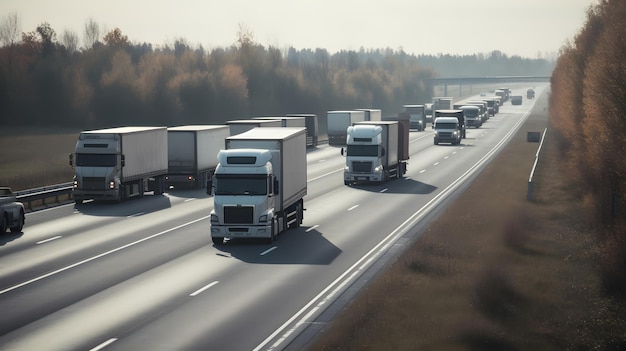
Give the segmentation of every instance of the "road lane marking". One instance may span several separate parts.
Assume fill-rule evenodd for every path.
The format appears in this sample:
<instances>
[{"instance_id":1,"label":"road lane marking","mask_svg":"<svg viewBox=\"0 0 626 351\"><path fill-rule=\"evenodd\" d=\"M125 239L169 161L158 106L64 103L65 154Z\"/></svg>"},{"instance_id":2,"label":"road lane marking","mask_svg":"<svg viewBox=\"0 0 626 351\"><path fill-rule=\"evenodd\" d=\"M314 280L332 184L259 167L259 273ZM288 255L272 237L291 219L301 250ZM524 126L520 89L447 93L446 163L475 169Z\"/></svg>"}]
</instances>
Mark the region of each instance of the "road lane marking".
<instances>
[{"instance_id":1,"label":"road lane marking","mask_svg":"<svg viewBox=\"0 0 626 351\"><path fill-rule=\"evenodd\" d=\"M421 169L423 170L419 171L420 174L426 172L426 170L425 169Z\"/></svg>"},{"instance_id":2,"label":"road lane marking","mask_svg":"<svg viewBox=\"0 0 626 351\"><path fill-rule=\"evenodd\" d=\"M41 244L49 242L55 240L59 239L63 236L57 236L47 239L37 242L35 243L37 244Z\"/></svg>"},{"instance_id":3,"label":"road lane marking","mask_svg":"<svg viewBox=\"0 0 626 351\"><path fill-rule=\"evenodd\" d=\"M448 159L449 157L450 156L445 156L444 159Z\"/></svg>"},{"instance_id":4,"label":"road lane marking","mask_svg":"<svg viewBox=\"0 0 626 351\"><path fill-rule=\"evenodd\" d=\"M210 218L210 215L200 218L177 226L130 243L83 260L65 267L56 270L5 289L0 291L0 295L4 294L30 284L68 270L90 262L141 243L161 236L187 226Z\"/></svg>"},{"instance_id":5,"label":"road lane marking","mask_svg":"<svg viewBox=\"0 0 626 351\"><path fill-rule=\"evenodd\" d=\"M196 200L196 198L192 198L184 200L184 202L188 202Z\"/></svg>"},{"instance_id":6,"label":"road lane marking","mask_svg":"<svg viewBox=\"0 0 626 351\"><path fill-rule=\"evenodd\" d=\"M380 193L383 193L388 191L388 188L385 188L381 190Z\"/></svg>"},{"instance_id":7,"label":"road lane marking","mask_svg":"<svg viewBox=\"0 0 626 351\"><path fill-rule=\"evenodd\" d=\"M327 161L324 159L320 160L317 162L320 163Z\"/></svg>"},{"instance_id":8,"label":"road lane marking","mask_svg":"<svg viewBox=\"0 0 626 351\"><path fill-rule=\"evenodd\" d=\"M141 212L127 216L127 218L137 217L141 216L145 214L145 212Z\"/></svg>"},{"instance_id":9,"label":"road lane marking","mask_svg":"<svg viewBox=\"0 0 626 351\"><path fill-rule=\"evenodd\" d=\"M349 210L346 211L352 211L352 210L357 208L358 206L359 208L359 205L355 205L353 206L347 209Z\"/></svg>"},{"instance_id":10,"label":"road lane marking","mask_svg":"<svg viewBox=\"0 0 626 351\"><path fill-rule=\"evenodd\" d=\"M439 165L439 162L437 162L432 165L436 166Z\"/></svg>"},{"instance_id":11,"label":"road lane marking","mask_svg":"<svg viewBox=\"0 0 626 351\"><path fill-rule=\"evenodd\" d=\"M88 351L98 351L103 349L107 346L111 344L116 341L117 341L117 338L112 338L108 340L93 348Z\"/></svg>"},{"instance_id":12,"label":"road lane marking","mask_svg":"<svg viewBox=\"0 0 626 351\"><path fill-rule=\"evenodd\" d=\"M309 232L313 230L314 230L319 227L319 225L315 225L311 227L306 230L305 232Z\"/></svg>"},{"instance_id":13,"label":"road lane marking","mask_svg":"<svg viewBox=\"0 0 626 351\"><path fill-rule=\"evenodd\" d=\"M275 246L261 253L260 255L263 256L275 250L276 249L278 248Z\"/></svg>"},{"instance_id":14,"label":"road lane marking","mask_svg":"<svg viewBox=\"0 0 626 351\"><path fill-rule=\"evenodd\" d=\"M220 282L218 281L214 281L197 290L189 295L190 296L194 297L198 295L208 289L218 284Z\"/></svg>"}]
</instances>

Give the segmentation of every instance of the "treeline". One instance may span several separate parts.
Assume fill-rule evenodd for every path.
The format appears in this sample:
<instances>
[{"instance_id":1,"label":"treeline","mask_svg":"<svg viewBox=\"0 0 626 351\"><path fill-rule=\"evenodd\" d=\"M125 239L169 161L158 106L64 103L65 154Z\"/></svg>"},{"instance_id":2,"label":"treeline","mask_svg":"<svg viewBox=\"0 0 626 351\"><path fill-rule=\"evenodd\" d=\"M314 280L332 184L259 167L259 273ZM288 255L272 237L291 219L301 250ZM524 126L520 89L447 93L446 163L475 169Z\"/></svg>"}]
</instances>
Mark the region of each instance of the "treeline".
<instances>
[{"instance_id":1,"label":"treeline","mask_svg":"<svg viewBox=\"0 0 626 351\"><path fill-rule=\"evenodd\" d=\"M393 49L343 51L332 54L324 49L290 49L267 48L255 42L252 32L241 27L232 46L207 50L201 47L190 47L183 38L162 47L133 43L118 27L101 36L98 25L92 20L85 24L84 46L79 48L77 34L65 31L59 37L49 24L43 23L32 32L20 33L17 29L17 14L6 16L0 27L0 124L5 125L70 126L77 128L92 128L134 124L176 125L194 123L222 123L228 120L289 113L314 113L321 115L330 109L381 108L385 114L396 114L406 103L422 103L430 100L434 88L422 79L449 75L452 71L436 73L436 69L465 68L465 72L453 71L452 75L479 75L520 74L511 67L523 68L527 74L544 74L534 69L538 60L526 60L494 54L488 57L417 56ZM495 56L499 65L493 65Z\"/></svg>"},{"instance_id":2,"label":"treeline","mask_svg":"<svg viewBox=\"0 0 626 351\"><path fill-rule=\"evenodd\" d=\"M488 54L456 55L444 54L432 55L418 55L418 61L421 65L432 69L442 77L490 76L551 76L555 63L553 59L545 58L538 58L534 59L521 57L516 55L512 56L507 55L498 50L495 50Z\"/></svg>"},{"instance_id":3,"label":"treeline","mask_svg":"<svg viewBox=\"0 0 626 351\"><path fill-rule=\"evenodd\" d=\"M621 0L603 0L589 9L586 23L574 40L562 48L551 79L552 91L550 98L550 120L552 128L560 136L563 155L568 167L567 174L572 175L579 186L571 191L580 191L581 198L590 203L593 208L595 221L603 227L605 235L603 243L604 251L601 255L604 261L604 284L610 290L617 291L626 296L626 210L625 206L626 186L626 23L626 2Z\"/></svg>"}]
</instances>

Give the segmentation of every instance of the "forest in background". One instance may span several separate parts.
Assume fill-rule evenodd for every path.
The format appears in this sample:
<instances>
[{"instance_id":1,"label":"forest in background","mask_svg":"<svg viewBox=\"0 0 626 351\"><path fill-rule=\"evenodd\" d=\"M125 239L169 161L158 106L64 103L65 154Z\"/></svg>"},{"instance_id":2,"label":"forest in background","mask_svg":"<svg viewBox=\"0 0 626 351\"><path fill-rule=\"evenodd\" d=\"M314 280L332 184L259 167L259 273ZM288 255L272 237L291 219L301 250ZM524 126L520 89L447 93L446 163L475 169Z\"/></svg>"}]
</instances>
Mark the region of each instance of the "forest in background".
<instances>
[{"instance_id":1,"label":"forest in background","mask_svg":"<svg viewBox=\"0 0 626 351\"><path fill-rule=\"evenodd\" d=\"M331 109L378 108L390 116L400 111L402 105L428 102L433 94L433 87L424 79L436 77L495 75L550 75L555 63L544 59L527 59L516 56L509 57L496 50L490 53L461 56L442 55L416 55L388 48L330 53L325 49L304 49L265 47L255 42L253 33L242 25L234 37L234 45L207 50L202 47L191 47L183 37L170 44L156 47L148 43L133 43L118 27L102 34L101 26L92 19L86 22L81 45L77 33L65 31L59 35L48 23L43 23L31 32L20 32L17 13L1 19L0 29L0 124L21 126L57 126L83 129L131 125L221 124L228 120L293 113L314 113L320 115Z\"/></svg>"},{"instance_id":2,"label":"forest in background","mask_svg":"<svg viewBox=\"0 0 626 351\"><path fill-rule=\"evenodd\" d=\"M586 24L572 42L563 46L551 78L550 113L551 128L560 141L560 146L566 166L565 175L571 178L579 185L574 189L591 209L590 221L602 231L603 250L602 255L603 281L607 291L626 297L626 179L626 24L626 2L619 0L602 0L588 11Z\"/></svg>"}]
</instances>

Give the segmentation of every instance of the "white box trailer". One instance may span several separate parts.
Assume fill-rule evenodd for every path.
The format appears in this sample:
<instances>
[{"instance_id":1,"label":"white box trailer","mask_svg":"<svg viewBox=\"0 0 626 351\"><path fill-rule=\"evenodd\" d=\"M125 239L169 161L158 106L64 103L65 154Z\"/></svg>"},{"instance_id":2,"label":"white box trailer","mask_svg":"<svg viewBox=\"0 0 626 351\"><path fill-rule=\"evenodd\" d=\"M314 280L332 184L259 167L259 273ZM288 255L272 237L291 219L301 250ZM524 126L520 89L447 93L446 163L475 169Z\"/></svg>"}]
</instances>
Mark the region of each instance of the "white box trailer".
<instances>
[{"instance_id":1,"label":"white box trailer","mask_svg":"<svg viewBox=\"0 0 626 351\"><path fill-rule=\"evenodd\" d=\"M315 114L297 114L287 114L286 117L301 117L305 119L305 124L307 136L307 146L317 147L319 139L319 131L318 116Z\"/></svg>"},{"instance_id":2,"label":"white box trailer","mask_svg":"<svg viewBox=\"0 0 626 351\"><path fill-rule=\"evenodd\" d=\"M279 120L272 119L268 120L254 119L243 119L241 120L231 120L226 122L230 129L230 134L231 136L239 134L250 130L257 127L281 127L283 123Z\"/></svg>"},{"instance_id":3,"label":"white box trailer","mask_svg":"<svg viewBox=\"0 0 626 351\"><path fill-rule=\"evenodd\" d=\"M166 127L120 127L115 128L86 131L80 133L74 154L70 154L70 164L75 170L73 197L76 203L81 203L86 199L122 201L127 198L137 196L143 196L144 192L151 191L158 195L164 192L164 178L168 171L168 143Z\"/></svg>"},{"instance_id":4,"label":"white box trailer","mask_svg":"<svg viewBox=\"0 0 626 351\"><path fill-rule=\"evenodd\" d=\"M306 127L305 118L304 116L287 116L273 117L269 116L265 117L266 116L263 116L259 117L255 117L252 119L267 120L277 120L281 121L281 126L284 127L301 127L305 128Z\"/></svg>"},{"instance_id":5,"label":"white box trailer","mask_svg":"<svg viewBox=\"0 0 626 351\"><path fill-rule=\"evenodd\" d=\"M347 128L357 122L365 121L365 112L357 110L336 110L327 112L327 132L329 145L346 145L347 132Z\"/></svg>"},{"instance_id":6,"label":"white box trailer","mask_svg":"<svg viewBox=\"0 0 626 351\"><path fill-rule=\"evenodd\" d=\"M226 125L187 125L168 128L168 174L165 178L165 183L166 187L185 187L204 188L218 164L217 153L223 148L226 138L230 136L230 128Z\"/></svg>"},{"instance_id":7,"label":"white box trailer","mask_svg":"<svg viewBox=\"0 0 626 351\"><path fill-rule=\"evenodd\" d=\"M382 111L379 109L357 109L357 111L364 111L365 113L364 121L381 121L382 119Z\"/></svg>"},{"instance_id":8,"label":"white box trailer","mask_svg":"<svg viewBox=\"0 0 626 351\"><path fill-rule=\"evenodd\" d=\"M226 138L225 145L226 149L219 152L218 156L219 164L215 172L213 183L214 208L211 214L211 236L214 244L222 244L225 238L264 238L273 241L277 235L288 228L297 228L303 221L303 198L307 192L306 135L305 128L288 127L270 128L253 128L252 130Z\"/></svg>"}]
</instances>

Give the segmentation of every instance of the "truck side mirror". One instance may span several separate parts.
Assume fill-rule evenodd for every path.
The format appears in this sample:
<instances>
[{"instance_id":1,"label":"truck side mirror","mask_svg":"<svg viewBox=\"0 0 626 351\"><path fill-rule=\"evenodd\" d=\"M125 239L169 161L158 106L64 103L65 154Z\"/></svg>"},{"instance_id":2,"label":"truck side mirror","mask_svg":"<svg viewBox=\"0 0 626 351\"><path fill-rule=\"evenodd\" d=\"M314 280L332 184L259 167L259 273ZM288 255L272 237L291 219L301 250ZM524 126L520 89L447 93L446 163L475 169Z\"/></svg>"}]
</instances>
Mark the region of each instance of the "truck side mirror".
<instances>
[{"instance_id":1,"label":"truck side mirror","mask_svg":"<svg viewBox=\"0 0 626 351\"><path fill-rule=\"evenodd\" d=\"M385 148L383 147L381 147L380 152L380 156L382 156L380 157L385 156Z\"/></svg>"},{"instance_id":2,"label":"truck side mirror","mask_svg":"<svg viewBox=\"0 0 626 351\"><path fill-rule=\"evenodd\" d=\"M279 183L278 179L274 178L273 183L273 194L275 195L279 195Z\"/></svg>"},{"instance_id":3,"label":"truck side mirror","mask_svg":"<svg viewBox=\"0 0 626 351\"><path fill-rule=\"evenodd\" d=\"M73 154L71 153L68 155L69 159L69 165L72 166L73 169Z\"/></svg>"},{"instance_id":4,"label":"truck side mirror","mask_svg":"<svg viewBox=\"0 0 626 351\"><path fill-rule=\"evenodd\" d=\"M206 184L206 191L207 195L212 195L212 192L213 182L212 178L208 178Z\"/></svg>"},{"instance_id":5,"label":"truck side mirror","mask_svg":"<svg viewBox=\"0 0 626 351\"><path fill-rule=\"evenodd\" d=\"M122 154L121 157L121 167L125 167L125 155Z\"/></svg>"},{"instance_id":6,"label":"truck side mirror","mask_svg":"<svg viewBox=\"0 0 626 351\"><path fill-rule=\"evenodd\" d=\"M344 155L344 149L342 146L340 153L343 157Z\"/></svg>"}]
</instances>

